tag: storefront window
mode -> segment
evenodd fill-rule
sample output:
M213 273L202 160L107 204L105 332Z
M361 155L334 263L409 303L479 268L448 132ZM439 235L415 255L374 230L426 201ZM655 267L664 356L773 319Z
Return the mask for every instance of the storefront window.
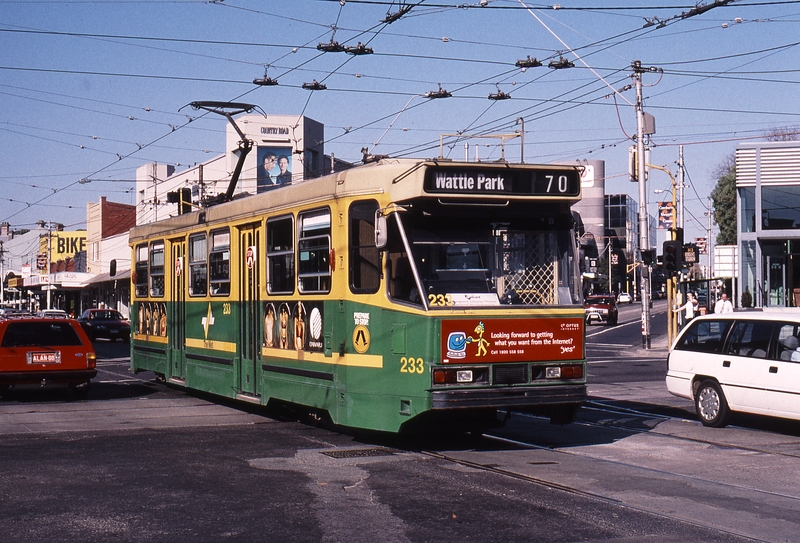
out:
M792 229L800 229L800 186L768 186L762 185L761 193L762 213L762 229L769 230Z
M739 194L742 210L742 232L755 232L755 188L753 187L739 188Z

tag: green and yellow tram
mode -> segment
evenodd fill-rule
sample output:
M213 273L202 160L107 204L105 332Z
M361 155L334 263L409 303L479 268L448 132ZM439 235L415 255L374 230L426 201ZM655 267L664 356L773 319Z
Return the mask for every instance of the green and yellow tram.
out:
M133 254L131 367L134 372L152 371L172 384L257 404L279 402L302 407L343 427L395 432L421 424L482 425L497 420L498 413L520 410L541 412L557 422L570 422L586 395L584 321L571 206L580 199L580 171L572 166L384 159L377 162L133 228L129 237Z

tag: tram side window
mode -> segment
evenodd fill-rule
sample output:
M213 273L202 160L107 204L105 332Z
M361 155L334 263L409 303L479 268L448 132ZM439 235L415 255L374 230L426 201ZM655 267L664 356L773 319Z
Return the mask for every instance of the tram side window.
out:
M212 295L230 295L230 233L228 229L219 231L211 232L211 251L209 255L210 282Z
M150 255L150 294L154 297L163 297L164 295L164 244L163 242L155 242L151 244Z
M298 219L299 236L298 245L298 273L299 289L301 293L328 292L331 286L331 265L330 261L331 241L331 218L329 209L325 209L299 214Z
M267 221L267 260L268 272L267 286L269 294L290 294L294 292L294 244L293 221L292 215Z
M205 234L191 236L189 239L189 294L192 296L203 296L207 294L208 290L207 238Z
M148 270L148 247L145 243L136 247L136 257L134 283L135 285L136 296L144 298L148 296L148 287L149 283Z
M350 207L349 216L349 274L351 291L355 293L374 293L378 291L380 280L380 254L375 244L374 234L375 230L375 213L378 208L378 203L374 200L363 202L356 202Z

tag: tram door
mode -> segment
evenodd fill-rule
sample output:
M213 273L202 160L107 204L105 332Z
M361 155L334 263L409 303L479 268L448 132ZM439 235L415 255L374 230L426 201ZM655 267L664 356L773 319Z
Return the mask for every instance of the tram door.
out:
M185 350L185 302L187 265L186 258L186 240L175 240L171 245L171 257L167 265L171 271L171 283L169 305L167 312L168 357L170 365L170 378L180 380L185 380L185 364L183 354Z
M259 393L257 385L257 365L260 359L261 338L260 315L260 282L259 267L261 241L257 223L239 228L239 253L242 259L238 267L240 275L239 284L240 291L239 296L239 344L241 352L239 374L239 386L241 393L255 395Z

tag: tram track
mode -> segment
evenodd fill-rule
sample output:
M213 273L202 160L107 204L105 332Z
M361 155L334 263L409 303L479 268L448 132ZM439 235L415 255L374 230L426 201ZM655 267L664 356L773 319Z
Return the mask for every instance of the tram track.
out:
M741 526L723 525L691 512L685 514L673 513L656 502L651 508L639 501L622 498L612 490L603 493L603 484L596 485L596 490L585 485L568 483L569 478L560 481L553 471L548 478L522 472L528 465L567 465L567 457L575 459L584 466L597 464L597 473L606 473L606 465L611 473L635 473L637 478L650 477L654 480L663 480L668 487L673 482L680 486L717 489L712 492L719 496L741 495L752 496L755 502L766 503L776 500L785 500L792 510L800 505L800 496L725 480L651 466L644 463L600 456L583 450L559 448L551 445L542 445L532 440L509 438L494 432L481 435L484 440L508 446L543 451L563 457L564 461L529 462L522 466L510 464L506 466L468 458L470 453L438 451L421 451L424 455L462 466L519 480L543 487L599 501L629 510L684 524L751 541L765 541ZM768 455L794 459L800 455L756 447L669 434L652 429L644 429L623 421L599 422L582 420L574 423L581 426L601 429L605 428L625 431L638 435L651 435L681 443L689 443L712 447L719 447L748 454ZM664 420L681 420L677 417L633 409L591 400L584 408L611 415ZM519 417L540 418L530 414L514 413ZM665 495L667 499L680 500L679 496Z
M634 463L611 460L577 452L537 445L533 443L488 434L484 434L485 438L509 444L550 451L604 462L624 467L634 468L656 474L677 477L688 480L727 487L733 489L773 496L794 500L800 503L800 496L796 496L755 488L751 486L728 483L716 480L647 467ZM728 444L721 444L717 442L676 436L659 432L655 432L659 437L666 437L682 441L739 450L749 452L795 458L799 459L800 455L783 454L765 450ZM620 426L615 427L620 428L640 434L650 434L654 432ZM608 426L592 423L578 422L574 423L584 426L603 427Z
M687 442L740 450L748 452L772 455L800 459L800 453L791 453L754 447L748 447L737 444L727 443L683 436L677 436L672 434L661 432L654 428L643 429L621 423L610 422L604 423L585 421L578 421L577 424L594 427L611 427L639 434L653 434ZM628 415L667 420L675 420L676 417L632 409L608 404L594 400L586 403L582 408L583 409L620 415ZM519 416L526 416L524 413Z
M495 466L488 465L470 461L439 452L431 451L419 451L423 455L462 466L511 478L544 487L552 490L556 490L613 505L631 511L651 515L661 519L678 522L706 530L711 530L723 534L737 537L749 541L762 541L764 540L739 531L723 528L716 524L697 521L684 516L668 514L632 504L611 496L587 491L571 485L562 484ZM491 435L484 434L484 438L509 444L533 448L551 450L550 448Z

